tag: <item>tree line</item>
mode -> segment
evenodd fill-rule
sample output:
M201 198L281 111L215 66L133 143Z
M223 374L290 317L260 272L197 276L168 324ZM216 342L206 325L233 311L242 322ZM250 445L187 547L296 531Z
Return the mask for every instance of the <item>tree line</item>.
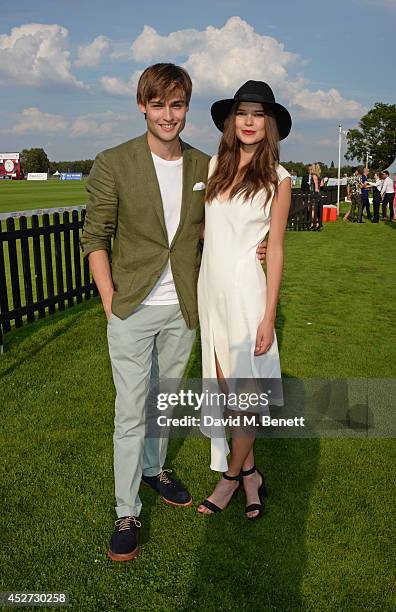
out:
M88 175L95 160L90 159L86 160L62 161L50 161L44 149L42 148L32 148L30 149L23 149L21 152L21 162L24 173L33 172L48 172L53 175L56 171L63 172L70 172L81 173L84 175Z

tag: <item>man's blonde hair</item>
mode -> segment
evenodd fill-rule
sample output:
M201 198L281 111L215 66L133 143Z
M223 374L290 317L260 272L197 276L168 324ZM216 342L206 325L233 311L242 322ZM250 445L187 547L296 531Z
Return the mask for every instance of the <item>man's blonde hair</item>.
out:
M137 90L137 103L145 105L151 100L155 98L166 100L173 94L180 91L184 97L188 107L191 98L192 88L192 82L186 70L181 67L171 63L158 63L145 69L139 80Z

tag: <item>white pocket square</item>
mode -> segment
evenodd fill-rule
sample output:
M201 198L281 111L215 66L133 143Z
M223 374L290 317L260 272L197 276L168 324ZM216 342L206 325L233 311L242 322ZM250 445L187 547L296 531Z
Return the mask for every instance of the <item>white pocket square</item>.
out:
M203 182L196 182L193 187L193 191L204 190L206 188L206 184Z

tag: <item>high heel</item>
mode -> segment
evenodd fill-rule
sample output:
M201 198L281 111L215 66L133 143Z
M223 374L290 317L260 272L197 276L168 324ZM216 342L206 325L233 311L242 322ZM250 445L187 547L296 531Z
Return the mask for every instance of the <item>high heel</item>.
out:
M258 495L260 503L251 504L245 507L245 511L246 517L250 520L255 520L261 517L264 511L264 498L269 496L266 488L263 474L254 466L248 470L241 471L241 477L247 476L252 474L256 472L260 475L261 479L261 483L258 489ZM257 515L251 517L247 516L247 512L258 511Z
M239 481L238 486L232 494L228 502L224 508L221 508L212 502L210 500L206 499L200 504L210 510L211 510L211 513L217 513L222 511L226 509L230 503L232 499L238 492L241 486L242 472L236 476L229 476L224 471L222 475L224 479L229 480ZM208 514L202 512L200 514Z

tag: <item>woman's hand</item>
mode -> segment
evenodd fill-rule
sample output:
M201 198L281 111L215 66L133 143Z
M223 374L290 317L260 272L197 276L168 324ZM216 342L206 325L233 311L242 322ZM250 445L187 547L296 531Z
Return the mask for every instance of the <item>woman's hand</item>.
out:
M254 355L257 356L264 354L269 350L273 343L274 339L274 324L270 321L263 319L259 325L257 330L256 339L256 343L255 348Z
M265 262L266 257L267 245L267 240L263 240L257 247L256 252L257 258L260 262L261 263Z

